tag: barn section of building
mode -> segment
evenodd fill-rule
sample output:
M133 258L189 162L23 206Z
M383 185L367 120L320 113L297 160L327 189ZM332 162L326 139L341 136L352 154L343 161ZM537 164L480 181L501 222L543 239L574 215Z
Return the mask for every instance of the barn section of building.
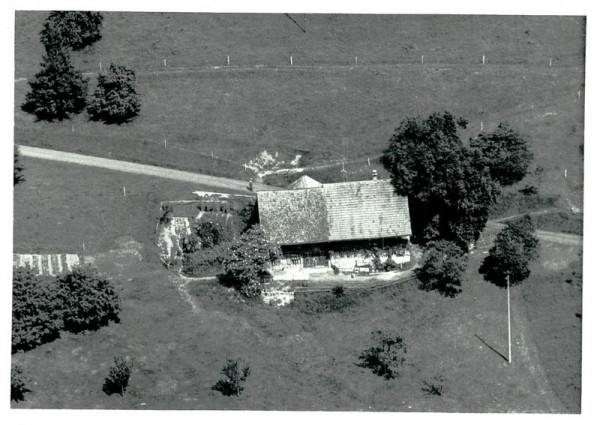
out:
M372 180L324 184L304 176L291 184L286 190L257 191L259 219L261 226L270 240L280 245L286 258L301 262L305 267L328 266L332 253L357 250L376 245L382 247L393 244L404 243L412 234L408 202L407 198L398 196L388 180Z

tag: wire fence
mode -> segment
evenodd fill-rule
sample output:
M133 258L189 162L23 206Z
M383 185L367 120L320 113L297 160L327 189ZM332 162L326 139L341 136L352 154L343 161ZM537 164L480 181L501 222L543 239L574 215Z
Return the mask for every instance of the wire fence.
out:
M286 55L256 55L244 54L237 56L224 52L220 55L199 55L193 50L175 55L168 55L140 58L135 55L110 55L94 63L88 58L74 58L73 62L77 69L87 73L94 73L106 71L111 63L125 65L134 69L138 75L167 72L188 72L210 70L311 69L355 69L379 67L407 66L429 68L433 67L514 66L557 68L582 68L585 63L585 55L581 53L560 54L554 57L516 57L496 56L492 53L472 54L467 55L449 52L417 52L409 54L368 55L335 55L327 56L323 54L313 55L302 53Z

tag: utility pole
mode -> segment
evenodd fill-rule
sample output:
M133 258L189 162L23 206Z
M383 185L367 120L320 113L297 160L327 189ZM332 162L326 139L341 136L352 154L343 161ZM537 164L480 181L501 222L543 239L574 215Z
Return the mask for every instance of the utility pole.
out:
M511 329L510 320L511 316L510 311L510 279L508 274L506 275L507 293L507 300L508 322L508 359L509 365L511 362Z

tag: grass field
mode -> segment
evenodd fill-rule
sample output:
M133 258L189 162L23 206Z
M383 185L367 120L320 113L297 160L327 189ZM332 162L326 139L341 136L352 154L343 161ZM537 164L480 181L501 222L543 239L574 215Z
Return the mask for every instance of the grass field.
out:
M87 122L84 115L62 123L36 123L19 109L28 86L23 80L16 84L15 138L16 142L131 160L241 178L250 177L242 166L264 150L290 161L298 153L309 156L312 163L361 158L380 154L398 123L406 116L446 109L471 121L464 138L478 133L482 121L486 131L506 119L531 141L536 163L544 168L542 192L560 195L581 206L583 160L578 147L583 143L583 67L584 26L582 18L457 17L439 16L307 16L308 31L304 33L284 15L259 15L119 14L106 13L102 40L87 52L74 54L74 61L81 69L96 71L97 62L114 60L136 68L143 102L141 117L129 125L113 127ZM36 72L42 51L36 35L45 15L38 13L17 13L16 77L30 77ZM198 69L172 73L160 72L164 57L173 66L222 65L226 53L216 62L218 48L226 50L242 68ZM295 64L316 65L308 68L285 66L290 54L295 54ZM420 55L435 55L437 61L420 66ZM275 68L243 68L255 64L268 64ZM360 56L359 66L352 66L347 60ZM486 67L479 64L480 54L486 54ZM569 170L569 179L563 179L564 168ZM548 57L553 57L553 67L547 65Z
M118 240L130 238L142 243L148 250L143 253L151 259L158 258L155 248L154 231L160 212L160 202L168 200L193 199L195 190L211 190L211 188L164 179L115 172L96 168L51 162L30 158L23 158L26 181L15 187L14 206L14 252L25 253L68 253L95 254L119 247ZM127 196L123 197L123 187L126 187ZM85 253L81 244L85 244Z
M60 339L30 352L14 355L13 359L23 365L34 383L26 400L13 407L38 408L224 409L488 412L579 412L579 341L580 323L574 314L580 312L581 290L555 278L549 286L544 279L548 271L542 266L523 287L513 289L513 363L509 366L501 356L506 356L506 291L481 281L476 271L481 255L472 256L463 294L454 300L418 290L413 284L372 294L345 311L310 315L295 307L281 309L236 303L224 287L206 282L187 284L195 310L178 291L178 282L165 270L134 259L108 255L99 259L99 268L110 273L124 300L121 323L86 335L65 335ZM407 346L407 360L398 379L387 381L356 365L360 351L371 346L370 333L379 328L402 336ZM240 399L225 397L211 390L227 357L241 357L251 364L252 374ZM129 355L136 361L130 387L125 397L106 397L100 389L114 355ZM421 389L424 381L441 374L446 379L443 396L426 395ZM568 293L569 305L557 300ZM531 328L527 317L535 314ZM559 351L543 343L561 346ZM532 343L542 341L539 349Z

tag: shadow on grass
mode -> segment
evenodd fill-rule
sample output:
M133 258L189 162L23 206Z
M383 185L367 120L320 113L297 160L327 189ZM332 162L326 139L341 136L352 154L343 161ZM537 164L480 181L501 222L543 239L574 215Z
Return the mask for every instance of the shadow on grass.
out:
M490 345L484 340L476 334L473 335L478 339L491 350L502 358L506 361L508 361L508 358L506 357Z

